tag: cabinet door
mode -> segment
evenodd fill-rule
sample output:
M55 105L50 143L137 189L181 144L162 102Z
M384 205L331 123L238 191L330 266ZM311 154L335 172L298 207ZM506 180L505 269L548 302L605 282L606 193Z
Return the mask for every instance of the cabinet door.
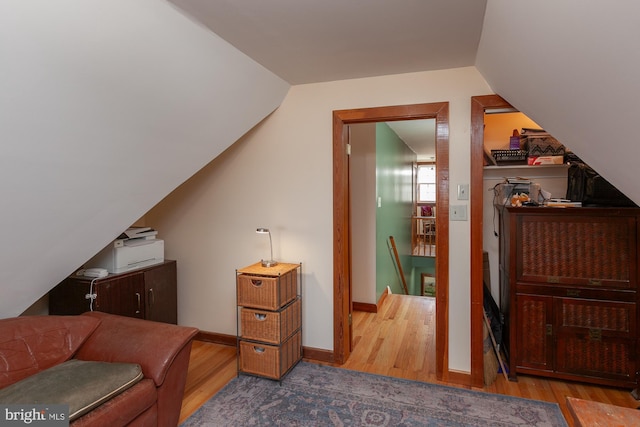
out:
M177 324L177 295L176 262L169 262L161 265L156 268L152 268L144 272L145 301L146 301L145 311L145 319L150 320L168 323Z
M631 381L635 380L636 362L635 340L636 332L636 307L635 303L567 298L555 298L555 308L557 326L557 363L556 370L560 372L614 380Z
M145 308L143 275L139 273L114 278L113 280L109 280L96 283L95 288L96 297L94 310L124 316L140 318L144 318L144 306Z
M635 289L637 283L636 262L636 220L635 216L621 214L615 211L608 213L603 209L595 212L587 210L578 210L574 216L572 209L571 216L553 209L554 214L537 215L524 213L517 215L519 247L517 252L516 277L517 282L557 284L597 289Z
M523 294L517 294L517 341L516 360L517 366L532 369L549 371L553 369L553 297Z
M85 297L90 293L90 281L82 278L74 277L68 277L57 286L50 291L49 296L49 314L54 315L77 315L91 310L91 301Z

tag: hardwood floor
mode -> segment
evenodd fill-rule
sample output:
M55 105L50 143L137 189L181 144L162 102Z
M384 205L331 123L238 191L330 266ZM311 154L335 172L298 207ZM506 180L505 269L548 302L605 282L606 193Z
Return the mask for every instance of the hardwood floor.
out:
M353 312L354 348L348 361L339 367L355 370L426 382L439 383L435 377L435 299L400 295L388 295L378 313ZM566 405L566 397L572 397L637 409L640 405L627 390L520 375L517 382L509 382L500 374L494 383L479 390L489 392L558 403L570 427L574 422ZM184 420L233 378L237 375L236 351L234 347L196 341L193 345L180 421Z
M221 389L232 379L237 376L237 360L235 347L199 341L194 341L192 347L179 423L181 423Z
M386 297L382 306L377 314L358 312L353 313L353 322L354 346L351 355L345 364L339 367L355 370L426 382L436 382L435 363L435 299L391 294Z

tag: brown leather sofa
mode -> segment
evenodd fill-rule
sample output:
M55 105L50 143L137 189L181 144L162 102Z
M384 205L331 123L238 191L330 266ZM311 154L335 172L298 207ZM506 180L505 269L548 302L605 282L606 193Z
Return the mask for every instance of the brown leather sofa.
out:
M198 329L96 312L89 312L79 316L26 316L0 320L0 393L13 389L30 380L38 385L42 374L67 363L86 364L78 361L109 362L96 365L132 365L138 369L138 377L134 383L94 408L88 409L71 422L71 426L176 426L179 419L192 341ZM94 375L100 384L108 374ZM65 387L65 382L55 378L56 387Z

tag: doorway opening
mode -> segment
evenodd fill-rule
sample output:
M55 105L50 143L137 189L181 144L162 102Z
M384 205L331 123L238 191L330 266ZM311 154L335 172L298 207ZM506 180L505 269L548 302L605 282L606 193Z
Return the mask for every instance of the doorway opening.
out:
M350 175L348 151L348 124L369 123L424 119L435 119L436 126L437 198L436 215L438 219L436 226L437 243L436 278L438 285L436 289L436 375L439 380L446 380L445 376L448 371L448 281L449 261L448 257L449 165L449 140L448 102L421 104L333 111L333 156L334 178L333 186L334 202L334 242L334 362L341 364L347 360L351 352L352 340L351 316L352 310L352 281L351 224L352 214L350 206Z
M436 166L435 143L435 119L348 124L349 146L351 233L352 297L355 310L360 310L377 312L377 306L387 293L421 296L421 274L428 273L435 277Z

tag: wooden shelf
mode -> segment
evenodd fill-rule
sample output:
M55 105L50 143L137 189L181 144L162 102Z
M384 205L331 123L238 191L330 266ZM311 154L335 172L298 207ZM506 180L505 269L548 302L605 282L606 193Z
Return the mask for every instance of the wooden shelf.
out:
M533 181L545 178L561 178L565 180L567 179L569 165L564 164L560 165L540 165L534 166L524 165L502 166L485 166L484 169L483 180L494 180L499 179L501 180L506 177L522 177L531 179Z
M569 165L567 164L550 164L548 165L512 165L498 166L492 165L488 166L484 166L484 170L497 170L518 169L548 169L546 168L555 169L562 169L560 168L568 169Z

